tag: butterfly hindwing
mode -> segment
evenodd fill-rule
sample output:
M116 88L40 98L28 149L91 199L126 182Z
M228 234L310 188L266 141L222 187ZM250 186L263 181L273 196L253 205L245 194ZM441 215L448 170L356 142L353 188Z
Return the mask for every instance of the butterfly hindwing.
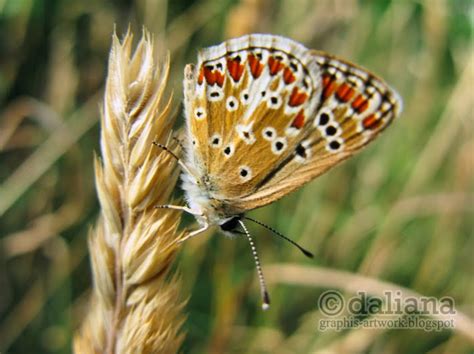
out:
M298 188L353 155L374 139L397 117L401 110L402 103L397 93L380 79L366 70L348 62L341 60L322 52L312 51L314 58L318 65L323 87L320 97L320 104L312 118L312 126L306 128L307 133L293 148L295 154L270 172L266 185L262 185L252 194L242 197L240 201L233 201L238 207L255 208L272 202Z

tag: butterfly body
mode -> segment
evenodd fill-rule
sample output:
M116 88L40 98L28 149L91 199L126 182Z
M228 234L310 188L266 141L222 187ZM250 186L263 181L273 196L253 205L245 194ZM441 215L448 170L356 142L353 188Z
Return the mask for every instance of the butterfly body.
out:
M186 200L189 207L193 212L198 222L202 225L220 225L224 223L234 216L236 212L232 211L217 195L213 193L214 188L212 181L209 180L207 175L201 176L201 179L197 180L185 173L182 177L183 182L182 187L186 193Z
M249 241L259 277L264 310L268 308L270 301L254 242L243 220L249 220L266 228L297 247L309 258L314 255L272 228L243 215L248 211L274 202L352 156L377 137L400 113L402 104L398 94L379 78L361 67L322 52L313 51L294 41L283 37L263 34L253 34L226 41L219 45L200 51L197 64L185 66L184 95L186 124L185 155L183 161L174 155L183 169L182 180L187 206L162 206L184 211L194 215L202 227L187 234L182 241L200 234L212 226L219 226L223 233L230 236L244 234Z
M274 35L254 34L227 41L219 45L205 49L199 53L197 65L188 65L185 70L184 88L185 94L185 112L187 127L185 164L187 168L183 176L183 186L188 206L204 229L211 225L228 226L245 212L273 202L308 182L357 152L388 126L401 110L401 101L396 92L374 75L355 65L322 52L312 51L292 40Z

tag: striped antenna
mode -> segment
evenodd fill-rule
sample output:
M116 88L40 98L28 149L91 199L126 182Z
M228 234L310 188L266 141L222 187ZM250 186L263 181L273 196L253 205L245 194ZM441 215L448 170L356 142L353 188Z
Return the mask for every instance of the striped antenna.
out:
M262 301L262 309L265 310L269 309L270 305L270 300L268 292L266 286L264 278L259 259L253 240L244 223L240 219L238 221L242 227L249 242L254 259L259 279L261 291Z
M303 254L309 258L314 258L314 255L294 241L285 236L279 232L275 230L269 226L261 222L251 218L245 216L244 218L257 224L262 226L273 233L275 235L276 235L285 240L299 249Z

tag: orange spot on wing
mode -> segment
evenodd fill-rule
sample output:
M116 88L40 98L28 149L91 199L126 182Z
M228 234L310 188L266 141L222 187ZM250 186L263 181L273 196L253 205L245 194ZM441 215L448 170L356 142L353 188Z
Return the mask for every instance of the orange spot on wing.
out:
M214 85L216 81L216 77L215 72L206 67L204 67L204 76L208 84L212 86L213 85Z
M362 113L368 108L369 104L368 100L362 95L358 95L352 103L351 107L359 113L359 114Z
M200 86L203 82L204 78L204 70L202 66L201 66L198 78L198 83Z
M333 94L337 87L337 85L333 77L327 75L323 77L323 88L324 86L323 93L323 97L324 101L326 99Z
M296 78L292 71L288 66L284 71L283 76L284 81L286 85L293 83L296 79Z
M279 71L283 69L284 65L280 60L275 59L275 58L270 56L268 60L269 68L271 76L272 75L276 75Z
M345 83L342 83L344 84L340 85L336 92L336 96L342 101L344 102L348 102L353 96L355 92L355 91L349 84Z
M323 78L323 87L325 88L329 83L332 79L330 76L326 75L324 75Z
M263 70L263 65L260 61L255 55L251 54L247 56L249 57L248 58L249 64L252 75L255 79L259 77L261 74Z
M204 68L203 73L204 78L205 78L207 83L212 86L213 85L217 83L218 86L222 87L223 86L225 75L216 70L210 70L209 68L205 67Z
M296 87L294 87L289 99L289 105L292 107L298 106L302 104L307 100L308 96L305 92L299 92L298 88Z
M367 116L362 122L364 128L372 130L377 128L382 123L381 120L376 118L375 114L370 114L372 115Z
M303 127L305 120L304 110L300 110L299 112L294 119L291 125L291 127L293 127L297 129L301 129Z
M242 76L244 69L244 65L241 64L238 60L232 59L227 59L227 67L230 75L235 82L238 82Z
M215 72L216 82L220 88L221 87L222 87L224 82L225 76L224 74L217 71Z

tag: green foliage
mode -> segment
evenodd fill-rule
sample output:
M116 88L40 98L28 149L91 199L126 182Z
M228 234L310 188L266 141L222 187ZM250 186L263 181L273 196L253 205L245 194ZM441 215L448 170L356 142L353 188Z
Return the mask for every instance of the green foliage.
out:
M158 47L171 49L172 67L170 87L174 89L176 110L180 109L183 64L195 61L196 50L248 30L282 34L304 42L309 47L326 50L368 67L398 89L404 100L404 113L379 140L350 161L275 204L250 213L255 218L275 228L315 252L315 260L305 259L298 251L274 238L267 230L250 224L265 269L272 264L288 263L348 271L394 283L427 296L453 296L457 308L473 318L472 257L473 204L472 69L472 1L354 1L271 0L267 1L156 1L0 0L0 270L0 352L5 353L69 353L73 334L87 303L90 281L86 237L99 212L93 182L93 152L98 150L98 113L112 32L124 33L129 24L137 34L143 25L155 34ZM293 285L285 281L270 286L272 308L262 313L253 262L247 243L241 239L229 240L217 234L198 237L185 245L177 263L189 301L184 353L223 352L288 352L307 353L342 343L357 330L337 332L317 331L317 298L326 287L315 284ZM387 330L360 337L361 353L466 353L473 349L467 338L454 331Z

